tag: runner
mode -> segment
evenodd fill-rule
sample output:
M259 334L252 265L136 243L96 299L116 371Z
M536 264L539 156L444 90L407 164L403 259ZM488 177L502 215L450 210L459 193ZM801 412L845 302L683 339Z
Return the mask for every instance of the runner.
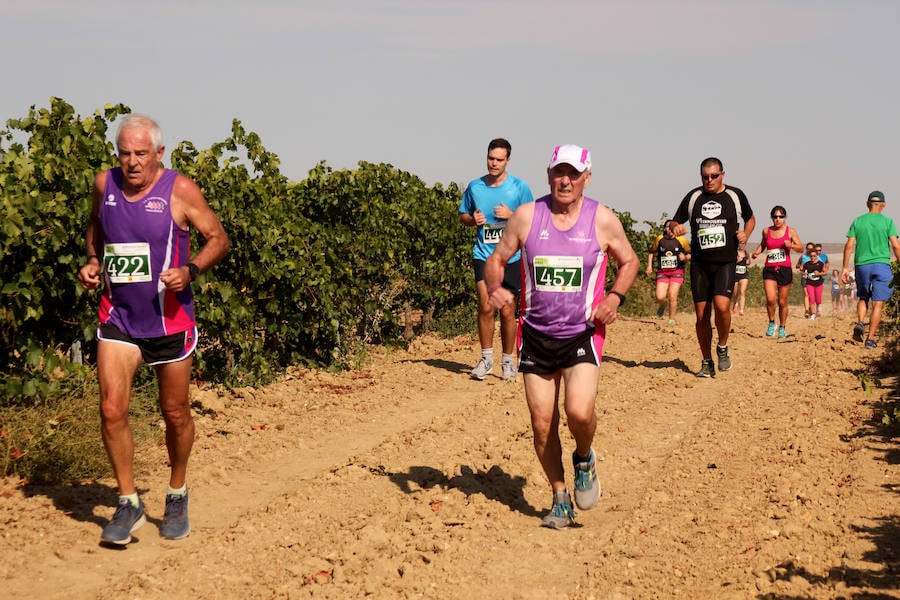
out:
M716 368L712 360L712 319L714 313L718 343L716 349L719 371L728 371L732 365L728 345L731 323L730 305L734 287L735 270L738 250L744 247L755 226L755 218L746 196L741 189L724 184L725 171L721 161L713 156L701 161L700 170L702 186L693 189L683 198L673 218L679 224L673 231L677 236L686 233L683 223L691 221L692 234L691 289L696 318L695 329L703 360L697 377L714 377Z
M850 281L849 265L851 261L850 256L855 252L854 262L856 279L857 312L858 320L853 329L853 338L862 343L865 332L864 320L871 300L871 311L868 335L865 339L865 349L876 349L875 337L880 324L884 302L890 299L893 293L893 272L891 266L891 248L895 257L900 257L900 243L896 226L893 220L882 213L886 205L883 192L874 191L869 194L867 201L868 212L856 218L848 231L843 256L842 280L846 283Z
M833 269L831 277L831 288L832 310L833 315L844 311L843 296L843 285L840 279L840 273L837 269Z
M487 289L484 283L484 263L503 235L508 220L519 205L533 201L532 191L524 181L507 172L507 168L511 154L511 145L506 139L496 138L489 142L487 157L487 174L470 182L463 195L459 209L459 218L464 225L477 228L476 239L473 249L473 266L478 302L477 328L481 347L481 357L471 372L471 378L482 380L493 370L493 342L495 315L499 310L489 305ZM501 379L512 380L516 377L513 354L516 340L516 306L514 298L509 304L499 307L502 354L501 361ZM503 284L517 296L521 287L519 256L517 253L508 263Z
M647 261L646 274L650 277L655 261L657 270L656 277L655 297L658 304L657 318L662 318L665 313L666 304L668 300L669 308L668 325L675 324L675 317L677 310L679 292L684 280L685 270L685 262L690 259L690 244L684 236L675 236L672 232L672 228L678 224L672 220L667 220L664 224L663 233L657 236L650 248Z
M484 274L492 306L499 308L512 299L513 293L501 285L507 262L522 249L524 278L523 314L520 320L519 367L523 374L526 400L530 412L536 453L552 488L553 501L550 513L541 520L544 526L561 529L575 522L575 512L566 485L559 428L561 418L558 398L563 387L566 422L576 444L572 457L574 472L574 502L583 511L596 505L600 492L593 442L597 424L595 405L606 325L614 322L641 265L614 211L583 195L591 179L591 156L588 150L572 145L556 146L547 169L550 194L520 207L508 222L507 230L487 262ZM604 292L608 255L616 261L618 268L609 292Z
M763 270L763 278L769 322L765 336L772 337L776 334L775 316L777 303L779 324L778 329L778 338L786 337L786 322L788 315L788 297L793 278L792 264L790 260L790 250L801 251L803 247L795 230L786 225L786 209L779 205L772 208L770 214L774 225L763 229L761 242L750 256L754 259L765 250L766 258Z
M744 315L746 300L746 291L749 282L748 261L748 257L745 249L738 249L738 259L735 269L735 282L734 291L732 299L732 312L736 313L742 316Z
M812 321L818 317L822 300L824 288L824 280L827 275L827 268L824 262L819 259L819 252L814 248L809 256L809 260L803 265L803 270L806 274L807 282L806 292L810 306L810 315L809 317Z
M159 405L165 425L165 441L169 456L170 476L160 533L163 538L180 539L189 535L187 466L195 434L188 393L197 334L191 281L223 259L229 247L229 238L194 181L161 165L163 154L162 133L157 123L145 116L129 115L120 122L116 139L120 167L100 172L94 179L92 213L86 233L87 260L77 276L84 290L103 288L99 309L97 368L100 391L100 417L102 438L118 484L119 498L114 517L102 530L101 543L127 546L132 532L146 523L143 503L138 495L134 475L134 443L128 419L133 376L143 362L153 367L156 373ZM189 250L192 225L206 242L193 257Z
M806 243L805 250L798 258L794 267L800 272L801 278L801 286L805 312L804 313L805 318L808 318L810 314L810 310L809 299L806 293L807 279L806 273L803 268L804 263L809 260L809 255L815 248L815 243Z

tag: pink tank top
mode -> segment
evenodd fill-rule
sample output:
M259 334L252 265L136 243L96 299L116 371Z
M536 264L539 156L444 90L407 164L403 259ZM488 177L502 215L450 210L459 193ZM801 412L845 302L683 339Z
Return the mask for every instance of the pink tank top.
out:
M780 267L782 266L791 267L790 254L790 249L785 246L785 241L789 238L790 228L786 226L783 236L775 238L772 234L771 228L766 228L765 246L766 254L765 267Z

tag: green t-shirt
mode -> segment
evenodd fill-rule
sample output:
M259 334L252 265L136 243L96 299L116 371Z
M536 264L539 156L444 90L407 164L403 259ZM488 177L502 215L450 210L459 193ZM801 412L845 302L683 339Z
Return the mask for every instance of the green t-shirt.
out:
M880 213L874 213L870 212L857 217L851 225L847 233L847 238L856 238L854 264L859 265L882 263L890 264L891 256L889 237L898 236L898 231L892 219Z

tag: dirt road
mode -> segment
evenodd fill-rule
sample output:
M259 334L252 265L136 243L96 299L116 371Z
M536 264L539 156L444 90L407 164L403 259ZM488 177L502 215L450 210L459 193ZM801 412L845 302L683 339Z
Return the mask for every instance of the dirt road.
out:
M886 388L864 392L857 373L873 355L849 340L850 318L843 314L810 321L792 317L784 341L764 337L765 314L758 308L734 320L731 344L734 369L711 380L695 378L699 357L689 314L672 327L652 319L621 319L610 327L598 397L599 430L595 445L603 491L598 507L578 513L580 527L558 532L538 526L552 498L533 451L521 382L473 381L466 375L478 353L474 339L419 339L408 351L375 349L366 369L341 375L299 370L273 386L224 394L202 389L194 392L198 434L190 469L192 534L180 542L162 540L158 533L167 474L164 446L141 449L138 480L150 519L124 551L99 547L99 531L114 511L114 482L26 489L9 480L0 482L0 595L7 598L478 598L482 599L697 598L900 598L900 472L896 443L883 436L876 420ZM564 434L566 454L572 450L571 438Z

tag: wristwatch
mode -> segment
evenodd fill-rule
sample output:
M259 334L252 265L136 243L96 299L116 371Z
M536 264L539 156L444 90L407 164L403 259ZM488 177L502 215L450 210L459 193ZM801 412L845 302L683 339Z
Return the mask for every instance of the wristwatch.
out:
M199 276L200 272L198 266L190 262L186 264L189 271L191 281L195 280Z

